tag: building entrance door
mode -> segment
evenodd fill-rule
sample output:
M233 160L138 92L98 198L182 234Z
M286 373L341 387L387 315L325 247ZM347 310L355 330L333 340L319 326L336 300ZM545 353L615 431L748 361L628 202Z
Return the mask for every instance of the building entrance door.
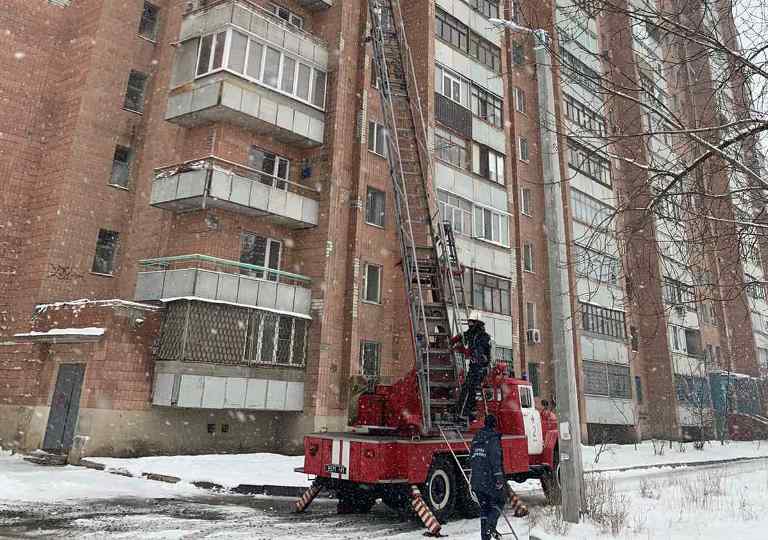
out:
M48 421L43 444L43 450L60 453L66 452L71 448L79 412L79 405L85 366L84 364L60 364L55 389L52 398Z

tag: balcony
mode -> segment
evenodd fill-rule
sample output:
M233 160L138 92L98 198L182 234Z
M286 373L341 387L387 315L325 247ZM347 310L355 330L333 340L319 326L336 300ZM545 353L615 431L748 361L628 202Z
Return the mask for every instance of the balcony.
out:
M264 9L245 0L225 0L188 12L182 21L166 114L167 121L186 127L191 127L214 122L236 123L258 134L268 135L284 143L310 147L322 145L324 139L328 46L318 38L291 25Z
M294 229L314 227L318 224L319 208L319 192L315 189L266 174L251 168L213 157L157 169L152 186L150 205L177 212L203 209L212 207L255 216L266 216L271 222Z
M309 317L311 300L310 279L304 276L258 266L196 254L149 259L140 261L134 297L136 301L168 301L178 299L202 300L227 304L235 304L243 307L277 311L294 316Z
M435 93L435 119L439 122L467 138L472 139L472 134L473 118L470 110L451 100L439 93Z

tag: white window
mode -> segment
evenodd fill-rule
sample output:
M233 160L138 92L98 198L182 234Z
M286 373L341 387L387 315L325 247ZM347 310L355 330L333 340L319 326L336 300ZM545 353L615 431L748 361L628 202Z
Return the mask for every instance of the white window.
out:
M382 227L384 227L385 221L385 193L379 190L369 187L368 186L367 191L365 217L366 215L366 223Z
M474 206L474 236L478 238L507 246L509 242L508 216L486 208Z
M526 302L526 321L528 329L537 328L536 319L536 304L532 302Z
M529 272L534 272L534 248L533 243L529 242L525 242L523 246L523 267L524 271Z
M532 193L530 188L521 188L521 212L525 215L532 216Z
M442 220L450 222L454 233L471 236L472 232L472 204L468 201L444 191L438 191L438 200L440 213Z
M503 185L505 183L504 166L504 155L486 146L475 143L473 143L473 172L483 177L492 181Z
M264 269L271 270L279 270L281 265L282 243L278 240L261 236L253 233L245 232L241 234L241 247L240 262L245 264L254 266L259 268L244 268L240 270L242 274L261 279L266 279L272 281L278 281L278 274L275 272L266 272L266 276Z
M758 359L759 367L764 370L768 370L768 349L764 348L757 348L758 355Z
M517 112L526 113L526 98L525 93L522 89L518 87L513 87L514 95L514 99L515 109Z
M363 301L371 303L381 303L381 279L382 267L374 264L365 264L363 280L364 278L363 291Z
M439 159L461 169L466 169L468 165L467 148L467 142L463 139L439 128L435 128L435 156Z
M524 137L518 137L518 156L520 160L525 162L529 161L529 146L528 139Z
M470 108L470 84L468 80L455 73L448 70L436 64L435 69L435 88L438 93L459 104L466 108Z
M199 40L196 76L201 77L223 68L237 73L257 83L266 85L279 92L284 93L322 109L325 105L326 89L326 73L302 62L300 59L289 56L277 48L271 47L235 30L230 30L204 36Z
M385 126L369 120L368 125L368 150L381 156L386 156L387 148L387 138Z
M679 326L671 325L669 326L670 346L672 351L675 352L685 353L687 352L685 335L684 328Z
M300 16L283 7L273 3L270 3L269 8L272 13L289 24L303 30L304 24L304 19Z
M267 152L255 146L251 146L248 160L249 166L263 173L259 177L259 181L264 184L283 190L287 189L287 185L286 181L289 178L290 164L289 160L273 153Z

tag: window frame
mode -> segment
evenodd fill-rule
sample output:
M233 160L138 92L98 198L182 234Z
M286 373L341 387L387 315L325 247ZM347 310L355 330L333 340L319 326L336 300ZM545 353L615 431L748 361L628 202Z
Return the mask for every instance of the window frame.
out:
M367 147L368 151L380 157L387 158L388 148L388 137L385 126L373 120L368 120L368 124ZM382 149L381 153L377 151L379 144L381 141ZM373 140L371 140L371 135L373 132Z
M378 379L381 375L381 352L382 346L381 342L369 340L360 340L359 374L369 379ZM373 374L366 373L365 366L366 368L366 352L370 351L374 352L375 356L374 360L377 373Z
M367 186L366 194L365 217L366 224L381 228L385 228L386 218L386 192L378 189L371 186ZM372 200L371 195L375 196L380 195L381 204L380 219L380 223L370 220L372 210L370 205ZM377 211L374 207L373 212Z
M598 250L593 249L589 247L574 243L574 247L573 251L575 271L576 275L582 278L612 286L618 286L621 267L619 258ZM607 276L603 274L607 267L611 273ZM584 266L585 258L589 262L588 266ZM596 258L598 265L597 268L593 262ZM606 261L612 264L607 266Z
M567 164L570 169L583 175L599 184L612 189L613 187L613 167L610 159L602 155L597 151L577 142L573 138L567 137ZM605 179L602 173L605 173Z
M276 17L283 21L287 24L295 27L301 30L305 29L304 28L304 17L295 13L291 10L274 2L270 2L268 6L269 11ZM287 19L283 17L279 14L280 10L284 10L288 15ZM300 22L300 24L295 24L293 19L298 19Z
M521 213L529 217L533 217L533 213L532 208L533 204L532 197L532 191L530 188L522 187L521 190L521 201L520 205L521 207Z
M495 73L500 73L501 67L501 49L475 32L467 25L438 6L435 10L435 37L450 46L457 49Z
M535 262L534 243L531 241L524 241L523 246L523 271L530 273L535 273Z
M529 163L530 159L530 145L527 137L518 136L518 143L517 147L518 153L518 159L523 162Z
M138 70L131 69L129 75L128 82L127 80L123 105L123 109L136 114L143 114L145 106L147 86L148 85L149 75ZM132 81L135 77L139 77L142 81L140 93L139 105L137 109L129 105L129 96L132 89L136 90L137 88L135 84L132 85Z
M512 317L512 284L511 280L506 278L473 269L467 269L471 282L467 288L471 291L471 305L474 308L482 311Z
M362 302L369 304L380 305L382 304L382 294L383 272L383 265L367 262L364 264L363 281ZM369 268L377 268L377 298L374 300L369 299Z
M509 247L510 238L509 237L509 214L501 212L493 208L482 206L473 203L473 231L472 238L504 247ZM490 239L486 234L489 229L491 234ZM498 233L498 239L494 238L497 231ZM495 225L498 220L498 230ZM488 219L490 219L490 229L488 223Z
M513 89L513 93L514 105L515 111L524 115L527 115L527 110L526 95L524 90L520 87L514 86Z
M259 233L243 230L240 234L240 249L239 262L264 268L265 270L260 271L248 269L241 269L240 273L252 278L275 282L279 282L281 269L284 255L284 246L282 241ZM247 236L264 240L264 260L262 264L245 261L244 242ZM271 266L272 262L273 248L276 244L278 252L276 267Z
M538 329L537 322L537 306L535 302L526 301L526 329L529 330L534 329Z
M121 189L130 190L131 169L133 158L133 152L132 148L123 145L117 144L114 150L112 164L112 168L108 183L109 186ZM125 151L127 158L124 169L125 171L125 183L123 184L115 182L115 174L117 159L116 161L117 153L121 150Z
M471 201L447 191L439 189L437 190L438 206L442 221L450 221L453 233L473 238L474 218L474 206ZM456 227L457 212L460 218L461 228ZM451 212L450 217L447 214L449 208ZM463 203L467 208L462 208ZM454 204L454 202L458 202L458 206ZM465 230L468 223L468 230Z
M99 228L97 235L96 243L90 273L102 276L114 276L117 266L117 260L120 243L120 232L109 229ZM107 237L111 237L111 245L102 244L102 236ZM110 250L109 259L101 256L104 250ZM97 260L104 261L98 264L106 264L106 266L97 268Z
M595 198L588 194L573 187L570 187L570 191L571 215L573 220L596 230L610 231L613 227L613 220L616 209ZM598 221L602 212L606 212L606 216ZM583 210L583 212L577 212L577 208ZM591 221L586 221L588 217ZM611 218L606 221L605 218Z
M137 31L137 35L153 43L156 43L158 35L160 18L159 19L160 7L150 2L144 1ZM154 10L154 22L153 22L151 35L149 35L142 33L142 28L144 27L145 17L148 7L150 11Z
M434 130L435 144L435 158L449 165L466 171L471 161L467 140L446 130L436 126ZM454 158L458 158L458 162L454 161ZM453 155L455 151L456 155Z
M579 313L581 321L581 330L597 336L603 336L614 339L619 340L623 342L627 340L626 315L624 311L616 310L599 305L583 301L579 301Z

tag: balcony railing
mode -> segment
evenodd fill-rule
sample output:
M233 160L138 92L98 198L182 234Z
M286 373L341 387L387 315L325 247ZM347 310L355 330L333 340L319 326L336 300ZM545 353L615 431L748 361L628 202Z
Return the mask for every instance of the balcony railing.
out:
M135 292L135 301L166 301L176 299L199 299L277 311L309 317L311 299L310 278L304 276L270 268L197 254L148 259L140 261Z
M187 211L212 207L221 208L245 214L269 216L271 221L292 228L306 228L318 225L319 207L319 191L315 188L272 176L252 168L210 156L205 158L156 169L152 189L150 205L175 211Z
M437 121L454 130L467 138L472 138L472 112L459 104L451 100L439 93L435 93L435 116Z

